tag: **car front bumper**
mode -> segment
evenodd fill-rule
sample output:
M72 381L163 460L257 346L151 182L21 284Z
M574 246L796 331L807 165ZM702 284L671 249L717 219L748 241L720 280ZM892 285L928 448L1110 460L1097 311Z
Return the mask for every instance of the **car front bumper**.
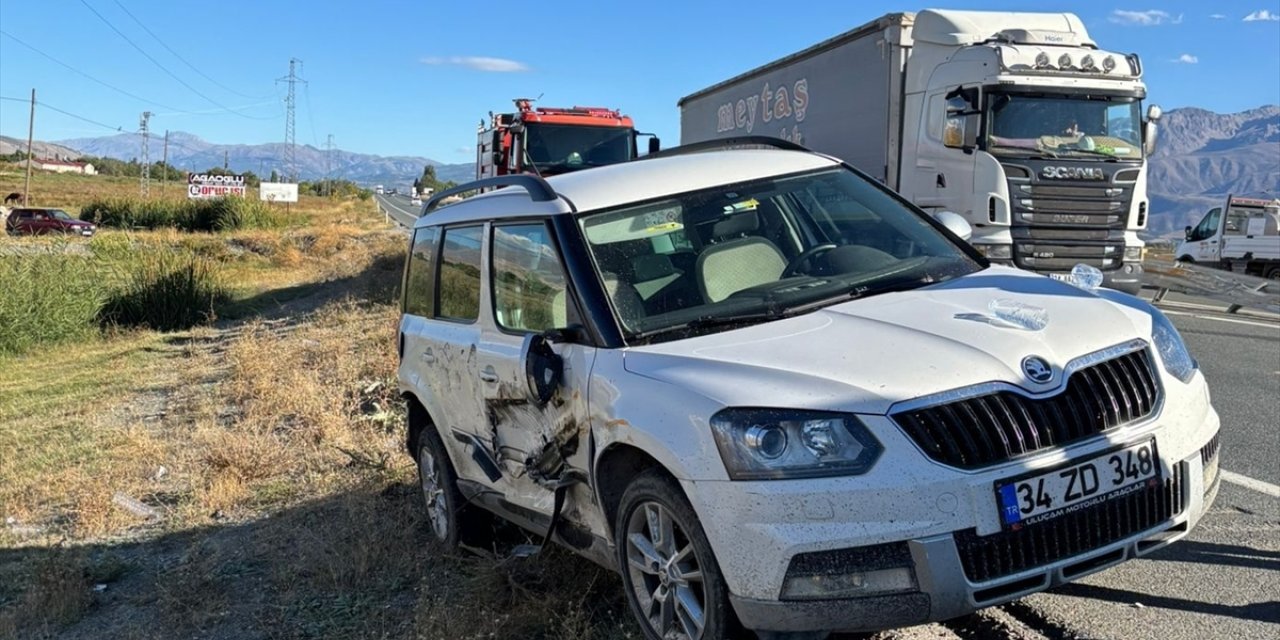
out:
M764 482L685 482L685 489L700 516L730 590L732 603L744 626L760 631L869 631L948 619L1060 585L1153 551L1187 535L1211 505L1217 490L1217 436L1220 424L1200 375L1179 397L1177 412L1165 409L1148 423L1124 428L1069 447L992 468L966 472L893 452L917 453L887 418L874 429L887 453L866 477ZM1177 503L1163 516L1100 544L986 579L973 579L973 546L1002 536L993 483L1039 468L1048 469L1154 436L1168 493ZM869 593L865 597L832 599L783 599L783 588L796 556L864 547L872 545L906 545L915 588L884 595Z

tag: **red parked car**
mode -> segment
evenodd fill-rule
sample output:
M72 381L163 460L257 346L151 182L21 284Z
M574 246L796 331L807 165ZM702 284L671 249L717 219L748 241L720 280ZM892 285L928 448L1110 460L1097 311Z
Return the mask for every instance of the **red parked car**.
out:
M96 232L96 225L76 219L61 209L41 208L15 208L10 213L6 221L6 229L10 235L41 235L53 233L72 234L90 237Z

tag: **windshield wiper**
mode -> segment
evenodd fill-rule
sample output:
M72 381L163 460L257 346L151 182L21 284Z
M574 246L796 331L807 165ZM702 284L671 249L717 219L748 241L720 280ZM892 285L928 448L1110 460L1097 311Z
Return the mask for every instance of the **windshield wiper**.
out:
M988 144L988 150L996 149L1009 150L1027 153L1032 156L1046 156L1052 158L1060 157L1057 154L1050 150L1037 147L1030 147L1014 145L1000 144Z
M733 325L746 325L784 318L788 315L772 308L765 310L735 314L719 315L706 315L681 323L631 334L631 338L641 340L662 334L685 331L691 332L711 328Z
M1064 150L1076 153L1081 153L1094 155L1103 157L1110 161L1118 161L1118 158L1114 155L1095 150L1080 148L1068 148Z

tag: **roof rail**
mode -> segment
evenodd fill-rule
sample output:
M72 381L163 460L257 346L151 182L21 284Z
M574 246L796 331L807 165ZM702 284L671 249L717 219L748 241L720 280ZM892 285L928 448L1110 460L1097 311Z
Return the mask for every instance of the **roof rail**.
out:
M769 147L784 150L808 152L813 152L802 145L776 137L753 135L715 139L673 147L640 157L638 161L652 158L674 156L695 153L747 147Z
M434 195L425 203L420 216L424 216L436 209L445 198L489 187L498 187L511 186L520 187L529 193L531 200L535 202L543 202L557 200L559 196L550 185L541 177L524 174L514 174L487 178L470 182L444 191Z

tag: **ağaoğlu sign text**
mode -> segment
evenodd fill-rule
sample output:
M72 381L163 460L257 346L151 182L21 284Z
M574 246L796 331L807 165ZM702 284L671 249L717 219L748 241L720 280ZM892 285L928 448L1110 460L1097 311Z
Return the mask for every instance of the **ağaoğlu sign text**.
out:
M207 199L232 196L245 197L246 193L246 185L245 176L239 175L188 174L188 199Z

